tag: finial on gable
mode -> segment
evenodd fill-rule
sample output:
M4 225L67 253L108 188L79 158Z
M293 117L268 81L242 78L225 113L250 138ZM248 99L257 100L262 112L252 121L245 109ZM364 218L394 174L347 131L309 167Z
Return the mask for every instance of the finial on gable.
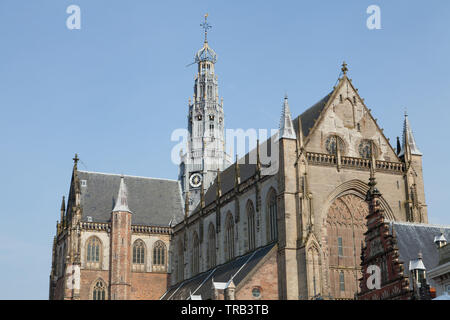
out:
M348 70L347 63L344 61L343 60L341 71L342 71L344 75L346 75Z
M77 168L77 164L80 159L79 160L78 155L79 154L75 153L75 157L73 158L74 164L74 168Z

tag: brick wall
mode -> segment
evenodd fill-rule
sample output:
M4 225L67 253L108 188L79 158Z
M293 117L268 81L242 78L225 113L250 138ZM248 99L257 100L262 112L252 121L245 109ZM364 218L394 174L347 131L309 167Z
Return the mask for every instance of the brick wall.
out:
M164 273L153 273L133 272L131 275L131 295L130 299L135 300L157 300L165 293L168 288L168 274Z
M259 266L253 269L251 273L247 277L239 286L236 290L236 294L235 296L236 300L253 300L257 299L270 300L275 300L279 299L278 276L278 271L277 252L275 247L269 254L267 258L261 262ZM252 290L257 287L260 288L261 296L258 298L253 297Z

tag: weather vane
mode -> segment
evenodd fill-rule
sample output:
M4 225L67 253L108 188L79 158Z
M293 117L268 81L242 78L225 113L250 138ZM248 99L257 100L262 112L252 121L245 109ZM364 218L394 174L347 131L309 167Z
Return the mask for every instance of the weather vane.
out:
M205 19L203 23L199 25L205 30L205 42L207 42L207 35L208 29L211 29L212 27L213 26L209 25L207 21L208 13L206 13L204 17L204 19Z

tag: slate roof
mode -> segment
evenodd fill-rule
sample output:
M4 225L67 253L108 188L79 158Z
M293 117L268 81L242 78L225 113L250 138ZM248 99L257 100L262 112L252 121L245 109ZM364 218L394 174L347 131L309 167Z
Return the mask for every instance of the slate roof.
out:
M423 262L427 271L437 266L439 262L439 254L434 241L434 236L439 236L442 232L447 239L450 239L450 226L443 226L427 224L420 224L401 222L391 222L390 225L392 231L392 223L394 226L394 230L396 234L397 238L400 259L404 264L405 274L409 274L409 262L418 258L419 251L423 256Z
M181 189L178 181L152 178L138 177L124 175L124 179L128 192L128 205L132 213L132 225L168 226L171 220L175 217L176 222L181 221L184 217ZM86 180L86 186L81 185L81 204L83 211L82 221L88 221L88 216L91 216L93 222L109 222L118 194L121 177L121 175L90 172L84 171L78 171L79 181Z
M302 124L302 132L305 139L309 135L310 131L321 114L324 108L331 96L333 92L332 91L315 104L306 110L300 115ZM295 132L298 132L298 116L293 122Z
M202 300L212 299L212 281L217 282L226 282L233 280L236 287L240 284L251 271L269 254L271 250L277 244L273 243L272 244L259 248L254 251L217 267L206 272L200 274L172 287L161 297L161 300L185 300L189 299L190 295L201 295Z

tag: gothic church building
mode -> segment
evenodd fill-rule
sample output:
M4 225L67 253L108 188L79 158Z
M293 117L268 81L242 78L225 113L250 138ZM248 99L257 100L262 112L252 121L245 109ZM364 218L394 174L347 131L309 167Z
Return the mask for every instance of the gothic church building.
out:
M194 85L194 95L188 106L188 143L182 155L178 180L171 180L82 171L78 169L78 156L74 157L74 164L67 202L63 199L53 247L49 299L354 299L358 292L361 275L361 249L364 245L368 207L365 197L371 166L376 171L378 187L383 193L379 200L387 220L401 222L428 223L422 168L422 154L416 145L408 117L404 119L402 140L398 139L394 149L353 85L344 62L338 84L315 104L292 119L287 96L283 100L279 132L233 163L225 151L225 129L223 100L219 99L218 78L215 72L217 57L207 40L208 25L205 18L205 37L203 46L194 57L198 67Z

